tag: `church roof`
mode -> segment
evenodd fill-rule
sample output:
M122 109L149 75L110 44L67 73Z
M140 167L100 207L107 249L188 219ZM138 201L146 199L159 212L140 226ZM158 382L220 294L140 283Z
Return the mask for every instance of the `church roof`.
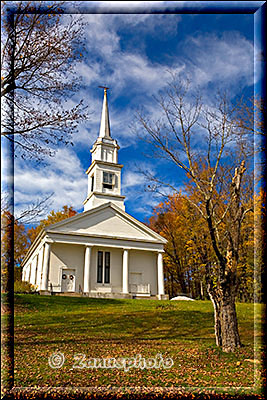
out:
M79 214L44 228L46 232L51 232L55 231L65 233L74 231L83 234L94 234L97 236L121 237L123 239L138 239L146 241L152 241L163 244L167 242L167 240L145 225L133 217L111 202L107 202L99 206Z
M45 227L39 234L29 249L26 256L23 261L22 265L24 265L40 242L45 236L53 233L65 235L67 234L76 235L81 238L88 236L93 236L100 239L101 237L113 239L131 240L159 244L165 244L167 240L145 225L133 217L111 202L107 202L99 206L56 223Z

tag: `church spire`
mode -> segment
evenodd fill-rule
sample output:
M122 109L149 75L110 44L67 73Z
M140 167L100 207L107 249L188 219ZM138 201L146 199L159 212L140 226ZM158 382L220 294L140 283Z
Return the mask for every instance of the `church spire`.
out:
M108 109L107 92L107 91L109 88L102 86L98 86L104 89L104 96L102 110L101 122L100 126L99 137L106 138L111 138L110 133L109 113Z
M91 164L86 172L88 176L88 192L87 197L84 202L84 212L98 206L103 203L112 202L124 210L125 210L124 202L125 196L121 196L121 169L124 166L118 163L118 154L119 146L116 140L111 138L110 132L109 116L107 98L107 87L99 86L104 89L104 95L100 128L99 135L94 144L91 150L92 156L92 160Z

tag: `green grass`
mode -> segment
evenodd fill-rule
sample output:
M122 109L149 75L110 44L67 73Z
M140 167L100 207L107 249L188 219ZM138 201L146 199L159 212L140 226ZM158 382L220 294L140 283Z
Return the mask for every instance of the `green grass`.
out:
M213 322L213 309L210 301L197 301L193 302L181 301L176 302L144 300L115 300L29 295L15 295L15 386L97 386L101 385L124 386L165 386L202 387L252 387L255 383L254 369L255 364L245 360L254 358L254 304L237 304L240 337L244 346L232 354L224 354L215 345ZM73 369L74 357L77 353L85 354L87 360L91 358L126 357L135 357L139 354L144 358L155 357L159 353L164 358L172 357L174 364L170 369L143 369L131 368L128 372L121 369ZM54 369L48 366L48 357L53 353L59 351L65 355L65 364L59 369ZM255 319L258 326L261 321L261 305L257 304L255 308ZM258 370L256 373L257 385L261 383Z

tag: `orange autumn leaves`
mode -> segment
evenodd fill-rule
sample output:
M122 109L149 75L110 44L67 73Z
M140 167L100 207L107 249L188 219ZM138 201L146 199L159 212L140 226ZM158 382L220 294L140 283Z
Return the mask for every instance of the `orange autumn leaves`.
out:
M52 210L46 219L41 220L38 226L32 227L27 231L25 225L21 222L13 218L10 212L6 210L2 212L1 221L1 255L2 277L2 290L5 291L7 271L7 267L10 255L9 247L10 245L10 231L9 227L13 224L14 228L14 258L15 276L15 280L21 280L21 270L20 266L22 261L26 254L29 247L43 228L47 226L63 220L78 213L72 208L74 207L65 205L61 210L57 211Z
M166 290L169 294L171 298L179 293L185 293L201 299L208 298L206 288L206 277L208 273L213 275L213 279L216 279L216 258L212 246L206 222L194 205L196 201L196 193L192 191L186 195L179 193L169 196L167 200L159 204L154 210L154 214L149 221L149 226L166 238L168 242L165 247L165 254L164 258L166 285ZM254 273L254 212L246 213L242 226L240 244L240 258L238 266L238 277L239 281L238 298L239 301L252 301L255 282ZM222 212L224 208L224 197L215 196L219 208ZM259 205L262 201L262 194L258 194L254 200L255 208L259 209ZM218 229L220 235L223 235L227 221L223 220ZM257 287L258 293L261 288ZM252 203L254 199L249 199Z

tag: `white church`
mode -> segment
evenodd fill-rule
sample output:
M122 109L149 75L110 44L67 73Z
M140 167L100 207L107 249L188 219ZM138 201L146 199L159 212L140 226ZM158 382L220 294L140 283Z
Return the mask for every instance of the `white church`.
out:
M91 297L110 298L151 298L164 299L168 297L164 292L163 256L166 239L161 236L125 212L124 198L121 194L121 172L123 165L118 163L118 153L119 147L116 140L111 137L107 96L107 88L104 88L104 96L99 135L91 150L92 156L91 164L86 172L88 176L88 193L84 203L84 212L47 227L42 230L29 249L22 264L23 269L22 279L36 286L40 294L82 295Z

